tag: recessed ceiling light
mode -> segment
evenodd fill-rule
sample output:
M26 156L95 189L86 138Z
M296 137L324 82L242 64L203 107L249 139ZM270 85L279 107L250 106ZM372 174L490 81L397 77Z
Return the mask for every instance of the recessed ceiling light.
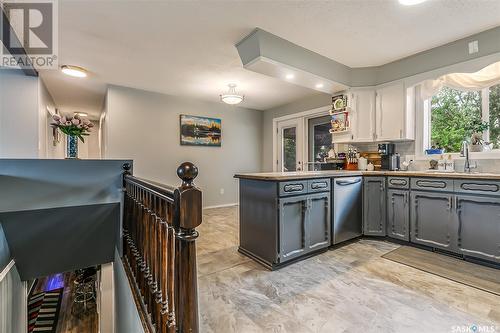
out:
M287 80L288 78L289 80L294 78L295 77L294 74L290 73L291 74L288 74L285 76Z
M428 0L399 0L399 3L403 5L410 6L419 4L424 2Z
M319 83L314 86L319 89L324 87L324 84L323 83Z
M228 89L228 93L222 94L220 96L221 101L227 104L232 105L238 104L242 102L244 99L244 95L237 94L236 91L236 84L228 84L229 89Z
M61 65L61 70L64 74L75 77L83 78L87 76L87 71L83 68L78 66L68 65L63 65L62 67Z

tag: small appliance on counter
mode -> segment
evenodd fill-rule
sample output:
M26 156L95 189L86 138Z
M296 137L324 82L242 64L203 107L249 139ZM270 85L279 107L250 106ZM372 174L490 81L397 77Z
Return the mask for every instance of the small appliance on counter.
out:
M378 151L381 156L381 170L387 170L394 171L400 169L400 158L399 154L395 153L395 144L388 143L378 144Z

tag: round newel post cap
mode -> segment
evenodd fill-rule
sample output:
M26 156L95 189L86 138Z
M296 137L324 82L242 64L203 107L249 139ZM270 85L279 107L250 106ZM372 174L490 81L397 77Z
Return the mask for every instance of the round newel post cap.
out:
M189 162L183 162L177 169L177 174L179 178L183 181L181 185L185 185L192 186L193 180L197 177L198 173L198 169L193 163Z
M122 166L123 170L126 172L130 172L131 168L131 164L129 163L124 163Z

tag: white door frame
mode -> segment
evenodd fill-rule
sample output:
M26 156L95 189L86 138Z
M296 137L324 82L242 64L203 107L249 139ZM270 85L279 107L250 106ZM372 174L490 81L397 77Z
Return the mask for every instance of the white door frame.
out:
M310 118L314 118L320 116L328 115L331 108L330 104L325 106L321 107L276 118L273 119L273 172L280 172L278 165L279 156L278 143L278 139L279 135L278 130L278 123L283 122L289 120L297 119L301 122L302 126L302 135L301 135L303 142L297 146L302 146L302 158L308 159L308 139L307 120ZM304 160L301 161L302 168L304 171Z

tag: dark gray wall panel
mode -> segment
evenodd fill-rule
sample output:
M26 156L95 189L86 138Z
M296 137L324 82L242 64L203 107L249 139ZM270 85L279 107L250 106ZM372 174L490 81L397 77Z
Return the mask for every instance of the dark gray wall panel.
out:
M0 212L41 209L59 207L106 203L120 202L122 194L121 189L122 170L123 163L133 163L127 160L36 160L0 159Z
M72 270L113 261L114 251L119 230L120 212L120 203L104 204L56 208L4 213L0 213L0 218L8 241L12 256L16 261L21 278L25 280L50 274Z

